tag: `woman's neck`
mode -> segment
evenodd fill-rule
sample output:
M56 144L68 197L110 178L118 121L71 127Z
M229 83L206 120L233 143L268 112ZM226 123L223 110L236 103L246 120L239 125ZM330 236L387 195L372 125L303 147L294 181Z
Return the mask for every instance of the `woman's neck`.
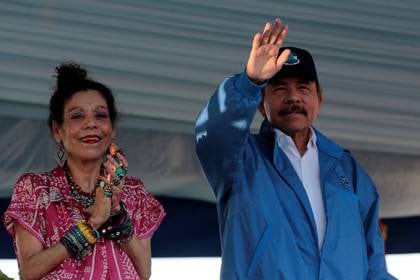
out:
M73 181L85 192L89 193L94 191L97 181L97 179L100 174L100 169L102 161L101 160L95 161L91 161L87 162L74 160L69 158L67 161L67 165L71 173Z

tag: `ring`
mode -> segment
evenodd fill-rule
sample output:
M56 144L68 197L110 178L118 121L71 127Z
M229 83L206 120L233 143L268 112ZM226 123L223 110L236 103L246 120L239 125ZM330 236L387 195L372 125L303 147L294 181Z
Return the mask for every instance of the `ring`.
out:
M121 177L127 174L127 170L121 166L119 166L116 170L116 175L119 177Z
M109 185L106 185L104 188L104 193L105 197L112 197L113 193L113 187Z
M105 198L106 197L108 197L109 198L113 196L113 192L111 191L104 191Z

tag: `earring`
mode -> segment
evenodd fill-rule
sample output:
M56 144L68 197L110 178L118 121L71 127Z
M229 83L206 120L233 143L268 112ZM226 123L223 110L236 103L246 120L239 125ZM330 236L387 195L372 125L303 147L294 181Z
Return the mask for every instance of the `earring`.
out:
M62 167L64 166L68 156L66 151L62 142L58 142L56 148L55 159L57 163L60 167Z

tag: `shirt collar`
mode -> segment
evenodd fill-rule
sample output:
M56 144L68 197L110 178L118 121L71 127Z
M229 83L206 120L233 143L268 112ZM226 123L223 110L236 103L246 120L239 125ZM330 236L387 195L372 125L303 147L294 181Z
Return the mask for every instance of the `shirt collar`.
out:
M294 147L296 148L295 144L292 138L280 130L276 128L274 130L276 135L277 143L280 147ZM317 138L316 134L312 127L310 127L311 133L310 139L309 140L307 146L308 149L312 148L316 148Z

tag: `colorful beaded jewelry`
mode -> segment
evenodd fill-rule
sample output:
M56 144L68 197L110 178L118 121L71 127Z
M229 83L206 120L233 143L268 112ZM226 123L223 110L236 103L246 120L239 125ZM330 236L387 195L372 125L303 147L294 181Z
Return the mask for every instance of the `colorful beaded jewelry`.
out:
M99 232L94 228L91 224L84 220L82 220L74 226L64 234L60 241L67 250L73 259L81 260L89 254L90 249L96 242L100 236Z
M121 211L115 215L110 217L100 228L101 233L104 238L115 241L119 244L129 241L133 237L134 231L134 227L132 222L128 214L127 209L124 203L120 201Z
M75 200L81 204L84 208L87 208L95 203L95 191L96 189L102 181L98 178L95 188L91 193L84 192L79 185L78 185L74 182L71 174L69 169L66 164L63 168L65 172L68 184L70 185L70 191ZM101 169L100 174L103 174L103 168L101 165Z

